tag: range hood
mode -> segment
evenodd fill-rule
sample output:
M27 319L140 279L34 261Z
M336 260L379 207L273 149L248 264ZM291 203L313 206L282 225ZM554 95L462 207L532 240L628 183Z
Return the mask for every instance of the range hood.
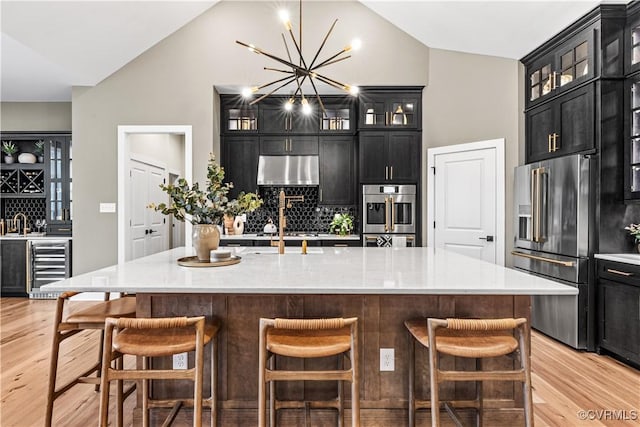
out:
M257 185L271 186L276 185L306 185L308 186L319 185L319 156L259 156L257 180Z

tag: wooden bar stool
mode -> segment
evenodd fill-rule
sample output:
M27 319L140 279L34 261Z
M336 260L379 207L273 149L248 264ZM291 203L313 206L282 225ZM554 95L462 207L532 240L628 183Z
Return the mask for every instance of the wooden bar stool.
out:
M351 381L351 411L352 427L358 427L360 423L357 318L295 319L270 319L260 318L259 357L259 427L266 427L266 387L269 382L270 416L270 427L276 427L276 410L283 408L306 408L305 417L308 426L310 408L333 408L338 410L338 424L343 427L344 405L341 381ZM336 400L317 402L300 402L297 406L290 402L277 401L275 394L275 381L339 381L338 396ZM350 369L323 370L319 371L275 370L275 355L297 358L315 358L340 355L348 357L350 361Z
M104 294L104 301L93 304L87 308L71 313L63 320L66 302L73 296L79 294L78 292L65 292L58 297L54 322L54 329L50 363L46 413L45 418L45 426L50 427L52 423L54 401L61 395L77 384L82 383L94 384L97 392L99 389L102 366L102 350L105 320L108 317L136 317L136 301L135 296L127 296L111 300L109 292ZM98 345L98 360L92 367L83 372L76 375L64 385L56 388L56 383L60 348L61 342L85 330L101 330L101 336ZM118 413L118 426L122 423L121 413ZM126 394L132 393L133 389L129 389ZM118 399L123 397L119 394ZM119 389L119 393L123 391Z
M211 426L215 427L217 422L217 394L216 390L217 372L217 352L216 339L220 326L217 320L212 323L206 323L204 316L199 317L151 318L107 318L105 322L105 333L103 359L108 359L122 355L132 355L142 357L142 369L114 369L107 364L103 365L102 374L100 412L100 426L104 427L108 426L109 385L111 381L117 381L120 388L122 380L142 380L142 423L144 427L149 427L149 408L173 408L163 426L167 426L171 424L182 405L194 408L193 426L201 427L202 410L203 406L211 408ZM193 399L153 400L149 398L149 381L158 379L187 379L194 382ZM195 350L195 367L183 370L149 369L149 358L167 356ZM211 342L211 395L207 400L202 397L204 362L204 346ZM122 410L120 400L118 411Z
M406 320L405 325L410 334L409 363L409 427L415 427L415 409L431 408L432 427L440 427L440 419L439 384L445 381L476 381L476 399L471 401L458 401L444 402L444 407L458 427L462 425L453 407L470 407L476 409L476 426L482 426L483 410L482 381L515 381L523 383L524 409L525 426L533 426L533 411L530 368L529 333L526 318L490 319L424 319ZM415 341L429 349L430 387L431 398L429 402L415 399ZM440 369L438 353L459 357L476 359L476 371L449 371ZM482 370L482 358L487 358L508 355L513 353L519 356L520 366L513 370ZM505 332L511 330L517 330L517 339Z

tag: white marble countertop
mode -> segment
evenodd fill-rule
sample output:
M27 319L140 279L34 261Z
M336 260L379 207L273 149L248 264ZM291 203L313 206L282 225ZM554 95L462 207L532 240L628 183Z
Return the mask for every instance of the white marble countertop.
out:
M600 259L618 262L636 265L640 265L640 254L626 253L622 253L620 254L594 254L595 258Z
M237 254L242 257L240 264L222 267L182 267L177 264L176 259L194 254L193 249L183 247L83 274L41 287L42 291L124 291L142 293L235 293L258 294L421 294L468 295L577 295L578 289L573 287L443 250L423 247L409 248L309 247L307 255L302 255L300 247L287 247L285 255L278 255L273 247L237 247Z
M295 235L285 235L284 240L305 240L309 241L328 240L352 240L356 241L360 239L359 235L340 236L335 234L326 234L322 233L318 234L310 233L309 234L303 233L298 233ZM272 236L268 235L249 234L233 235L228 235L221 235L221 240L278 240L278 234Z
M47 235L43 233L31 233L26 235L20 234L10 233L0 237L0 240L70 240L73 238L70 236L65 236Z

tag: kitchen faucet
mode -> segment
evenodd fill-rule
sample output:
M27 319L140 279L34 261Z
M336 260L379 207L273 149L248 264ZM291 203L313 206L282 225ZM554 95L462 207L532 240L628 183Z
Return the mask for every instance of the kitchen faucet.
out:
M280 254L284 254L284 250L285 246L284 241L284 229L286 226L286 217L284 214L285 208L292 208L292 202L304 202L304 195L299 195L287 196L283 190L280 190L278 198L279 222L279 239L277 245L279 249L278 252Z
M29 230L27 227L28 223L27 220L27 216L23 213L19 212L14 216L13 221L16 232L19 234L19 227L17 221L19 216L22 216L23 220L23 235L27 236L26 235Z

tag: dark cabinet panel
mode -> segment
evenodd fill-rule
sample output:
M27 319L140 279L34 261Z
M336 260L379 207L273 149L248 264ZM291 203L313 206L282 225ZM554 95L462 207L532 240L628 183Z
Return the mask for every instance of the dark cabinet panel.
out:
M360 132L360 159L359 166L361 183L404 182L418 182L420 175L420 159L421 155L420 142L420 132Z
M387 132L361 132L359 139L359 170L361 183L370 183L383 182L388 179L388 164L387 160L388 136Z
M286 135L278 136L264 136L260 138L260 154L265 155L318 155L318 136Z
M241 191L248 192L255 192L257 187L257 168L259 153L259 142L257 136L234 136L223 138L221 148L221 164L224 168L225 172L225 182L234 182L234 187L230 193L231 198L236 198Z
M635 363L640 365L640 279L640 267L634 265L598 260L598 303L599 333L599 347L612 352Z
M630 74L640 70L640 10L635 4L636 11L628 18L625 31L625 73Z
M355 153L355 149L353 137L349 136L341 137L320 137L320 176L319 203L325 205L353 205L355 201L354 197L355 193L354 159Z
M589 150L594 148L595 123L594 84L576 89L526 112L526 129L527 133L526 150L526 159L527 163L565 155L582 151Z
M27 289L27 273L26 240L0 240L0 252L2 257L1 272L1 296L16 296L23 297L27 296L26 287Z
M419 180L419 170L421 153L420 146L420 134L415 132L398 132L389 134L388 156L389 170L389 180L397 182L414 182Z

